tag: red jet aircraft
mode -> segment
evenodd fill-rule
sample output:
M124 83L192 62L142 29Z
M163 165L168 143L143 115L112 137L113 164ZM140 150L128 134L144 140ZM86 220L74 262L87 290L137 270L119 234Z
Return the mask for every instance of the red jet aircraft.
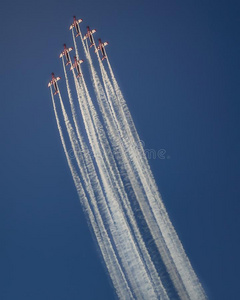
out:
M77 71L77 77L78 79L81 75L80 64L83 63L83 60L77 60L76 55L74 58L74 62L71 67L70 70L73 70L75 67Z
M87 32L84 37L83 39L85 40L85 39L89 38L90 44L90 48L94 45L93 36L91 35L97 31L95 29L91 30L90 31L90 27L88 25L87 27Z
M53 85L55 91L54 94L55 96L58 92L59 93L58 87L57 85L57 81L61 79L60 77L56 77L55 78L54 73L52 73L52 80L48 83L48 87L51 87L49 86Z
M71 30L74 26L75 28L77 33L76 36L77 38L80 34L80 32L79 23L80 23L84 20L80 19L78 19L77 21L76 16L75 16L73 17L74 21L70 27L69 29Z
M61 58L64 54L67 62L66 65L66 67L69 63L70 65L70 59L69 52L73 50L73 48L68 48L67 49L66 44L64 44L64 49L62 53L61 53L59 57Z
M108 45L108 42L106 42L102 43L101 39L99 39L99 44L95 51L96 52L100 50L102 54L102 60L106 59L107 57L106 53L105 46Z

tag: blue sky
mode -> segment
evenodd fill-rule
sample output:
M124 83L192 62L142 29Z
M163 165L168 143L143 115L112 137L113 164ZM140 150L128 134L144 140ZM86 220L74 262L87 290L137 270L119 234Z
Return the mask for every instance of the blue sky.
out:
M237 299L239 295L239 255L240 251L239 228L240 168L239 164L240 142L239 136L240 28L240 4L236 1L142 1L56 1L27 2L14 0L10 2L2 2L0 15L1 33L1 95L0 108L1 170L0 235L1 281L0 298L4 300L81 299L113 299L114 293L84 217L60 142L47 84L52 71L63 77L62 65L58 58L63 42L72 47L71 35L68 29L74 15L84 19L83 30L88 25L98 30L96 37L109 41L108 54L116 75L131 111L140 135L147 149L166 149L165 159L151 159L150 163L168 212L189 257L210 299Z

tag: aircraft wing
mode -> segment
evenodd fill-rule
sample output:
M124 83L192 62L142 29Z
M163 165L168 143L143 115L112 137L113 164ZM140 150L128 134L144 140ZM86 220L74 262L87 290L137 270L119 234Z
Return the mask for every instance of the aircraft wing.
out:
M68 52L72 51L73 49L71 46L69 49L68 47Z
M83 60L79 60L79 62L80 64L84 62Z
M62 52L59 56L60 59L64 54L64 52Z
M80 19L76 22L80 23L84 20Z
M70 31L74 26L74 24L72 24L69 28Z
M92 34L96 32L96 29L94 29L92 30L91 31Z
M109 43L108 42L104 42L103 45L104 46L108 45Z
M52 85L52 81L51 80L48 84L48 88L49 87Z
M57 81L61 79L61 77L56 77L55 81L56 80Z

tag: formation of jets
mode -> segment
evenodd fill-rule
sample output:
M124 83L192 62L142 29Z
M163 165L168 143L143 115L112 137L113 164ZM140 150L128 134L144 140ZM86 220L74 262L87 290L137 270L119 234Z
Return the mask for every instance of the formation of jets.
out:
M95 50L95 54L96 53L100 50L100 51L102 55L102 60L106 59L107 57L105 46L108 45L108 42L102 42L100 38L99 41L98 39L99 43L97 47L94 42L93 35L96 31L96 29L91 30L89 26L87 26L87 33L83 36L83 40L89 39L90 44L90 48L94 46ZM66 44L64 44L64 48L60 55L59 56L60 58L64 56L65 56L66 62L66 66L70 64L71 64L70 70L74 71L74 67L76 69L77 73L77 78L81 77L81 68L80 66L82 62L83 64L83 60L78 60L75 55L74 59L74 63L71 63L69 52L73 50L73 47L67 48ZM76 31L76 37L81 36L81 34L79 24L84 20L80 19L77 19L75 15L73 18L73 22L69 28L71 31L74 27ZM54 90L54 94L55 96L59 92L57 82L62 77L55 77L54 73L52 73L52 78L50 82L48 83L48 87L52 86L53 84Z

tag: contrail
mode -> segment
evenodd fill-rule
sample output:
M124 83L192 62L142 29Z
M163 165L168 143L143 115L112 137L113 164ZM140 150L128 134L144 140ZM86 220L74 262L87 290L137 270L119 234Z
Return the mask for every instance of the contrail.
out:
M197 300L201 295L202 289L200 284L196 284L197 280L196 276L185 254L181 244L174 230L166 212L157 189L153 192L150 188L153 182L147 182L146 179L151 179L151 174L144 174L142 170L150 170L147 162L145 160L145 165L141 164L141 160L134 154L129 158L135 162L134 166L141 181L150 204L153 214L152 218L155 218L161 232L157 232L157 228L150 225L152 234L157 242L158 247L163 259L168 267L169 273L176 287L181 298L185 299L192 298L198 291ZM98 54L97 54L104 85L108 100L111 112L111 116L108 112L108 118L105 117L104 120L108 121L112 115L116 123L117 128L115 128L115 136L120 130L121 139L124 143L124 136L127 134L120 129L124 127L120 123L121 118L117 117L113 107L112 101L116 101L116 95L111 84ZM121 97L120 89L116 90L118 86L115 82L116 91ZM164 240L164 245L162 240L157 239L162 233ZM113 81L116 81L111 68L110 66ZM114 128L113 122L108 128ZM128 144L125 151L131 149ZM145 209L145 216L149 225L146 213L146 206ZM125 104L125 111L129 110ZM170 235L171 241L168 242L168 238ZM158 196L156 200L154 198L155 194ZM102 108L103 101L99 104ZM127 113L130 119L130 113ZM179 251L182 254L179 256ZM139 143L140 145L140 140L138 138ZM167 255L168 250L170 253ZM205 297L204 293L202 297ZM108 63L110 65L109 60ZM165 221L165 223L161 221Z
M135 237L137 240L138 245L140 248L140 253L142 253L142 256L145 261L147 267L150 275L151 276L155 286L158 291L158 293L164 294L165 292L156 270L147 251L145 244L144 244L138 228L137 225L136 221L133 214L130 203L128 198L123 198L123 206L129 219L130 225L131 225L134 232ZM104 93L98 78L96 75L96 72L93 67L91 59L90 58L89 62L92 74L93 80L95 83L95 88L100 105L102 103L106 103L106 98L104 95ZM118 171L116 166L115 165L116 169L114 170L115 174L118 174L118 181L121 182L121 176ZM103 108L103 110L100 111L103 113L103 118L104 120L109 119ZM112 128L113 124L111 124L108 128ZM120 189L124 189L123 184ZM116 154L115 148L114 153ZM114 136L114 134L111 135ZM112 165L114 164L113 162Z
M164 239L169 250L170 254L180 276L176 276L176 279L180 282L176 283L182 291L182 298L190 297L188 299L205 299L206 296L197 278L185 253L181 243L170 221L162 201L148 163L139 137L127 106L112 70L108 57L107 56L107 61L113 83L115 94L118 99L111 97L116 101L114 106L118 109L114 116L118 115L115 122L121 122L119 125L120 130L125 128L126 132L121 133L126 137L130 137L130 141L135 141L135 145L139 145L132 152L132 157L145 189L150 197L154 215L155 215L155 219L161 229ZM175 281L173 273L174 268L170 267L169 272L173 279ZM127 149L132 150L131 146L127 145ZM187 296L184 291L186 288ZM127 141L124 138L123 141Z
M127 228L124 233L128 238L127 240L132 241L129 245L127 250L126 244L126 239L119 240L121 241L116 242L117 247L119 247L119 255L125 255L125 257L132 256L134 257L130 260L133 262L139 260L137 267L139 273L143 267L144 268L142 261L140 259L139 254L132 239L130 233ZM141 285L149 280L147 277L145 270L144 269L142 276L136 281L137 276L128 275L129 279L133 286L135 285L139 288L140 284L138 281L140 281ZM119 215L117 218L118 223L122 218L121 225L117 227L118 231L113 237L116 240L124 234L122 232L119 236L119 229L123 230L122 229L127 226L127 224L124 219L124 216ZM109 206L112 212L111 217L116 219L117 214L119 214L119 206L117 211L113 212L113 206L111 202ZM151 297L150 289L151 291L151 286L149 283L146 289L148 292L148 297L153 299L157 298L153 295ZM89 126L91 122L90 116L85 123L87 132L89 132ZM66 76L67 81L67 88L69 97L71 100L71 93L70 91L67 77ZM106 166L104 170L105 174L101 177L106 181L106 176L108 176ZM93 146L94 151L99 147L95 138L94 148ZM142 296L139 294L139 289L134 288L135 292L138 296L138 298ZM78 94L80 96L81 91L79 89L78 83L76 86ZM107 192L108 197L112 197L113 199L113 194L109 194L109 189L108 187ZM85 115L90 115L86 112L85 108L81 107L81 110L84 111ZM126 271L129 275L129 271L124 261ZM95 135L93 131L89 136L90 138ZM98 161L102 160L101 159L101 154L98 155ZM110 184L102 182L107 188ZM74 150L75 155L78 155L78 151ZM121 251L125 245L125 251ZM81 105L81 98L79 97L80 105ZM63 66L65 70L65 66L63 62ZM101 168L99 172L102 172ZM90 100L88 98L88 103ZM86 99L85 104L86 106ZM116 194L115 197L116 199ZM66 71L65 74L66 75Z
M105 156L101 151L101 149L97 143L97 138L91 143L95 145L92 148L93 152L95 152L97 148L99 151L97 155L96 155L98 159L97 162L103 182L105 188L110 185L111 189L114 189L114 186L117 186L118 184L110 172L109 174L109 168L106 168L106 159L105 162L102 156ZM129 241L133 241L129 245L129 249L131 249L131 255L135 255L135 261L139 261L138 270L140 273L140 267L142 264L138 252L128 229L126 229L125 235L127 234ZM113 203L109 202L109 206L112 213L112 217L116 218L117 214L121 213L117 218L118 223L121 219L121 228L128 226L124 217L122 214L121 207L119 205L120 200L117 200L118 209L114 213L112 209ZM89 134L90 139L94 136L94 132L90 134L90 128L88 128L91 123L91 113L85 111L85 114L89 116L89 117L85 122L86 129ZM122 252L123 243L127 244L126 243L123 238L119 245L121 245L119 249L119 253L126 256L126 251ZM145 281L149 280L145 274L146 272L144 271L142 276ZM114 201L114 197L118 198L116 192L113 198L113 192L110 196ZM100 136L100 144L103 148L103 143ZM133 281L132 276L128 275L130 281ZM135 293L139 295L139 292L135 287ZM139 286L135 277L134 281L136 282L134 284ZM88 98L88 103L92 104L90 98ZM80 101L81 110L84 110L83 104L82 107ZM126 271L129 275L128 267L126 270L126 264L125 266ZM80 94L79 88L77 83L77 90ZM106 178L109 178L109 183L106 182ZM107 191L109 197L109 187ZM96 116L95 114L94 120L96 120ZM119 237L115 236L115 240ZM85 104L86 106L86 99ZM125 249L128 251L130 250ZM92 126L93 129L93 123ZM99 123L98 126L99 128ZM109 151L108 154L109 156ZM149 296L150 298L150 293Z
M92 227L100 248L102 254L115 287L116 291L120 298L124 298L127 294L131 300L133 296L120 266L109 237L103 223L100 212L98 210L96 201L93 196L91 199L94 209L94 213L93 213L89 204L85 193L80 180L68 154L59 119L56 108L55 102L53 96L51 89L51 92L54 110L60 136L69 167L71 171L74 182L78 192L80 201L88 215ZM65 121L65 124L68 129L69 133L73 132L66 113L60 94L59 93L59 97L61 104ZM84 178L87 173L82 171L81 174Z
M81 174L87 188L89 196L97 214L98 218L100 218L100 214L97 207L97 202L99 203L103 210L108 210L105 202L104 195L97 177L91 157L87 148L82 139L77 122L75 109L69 86L68 79L64 62L62 59L68 93L70 103L73 117L80 145L82 146L83 154L85 156L86 166L84 164L84 159L79 160L79 155L81 158L81 151L77 151L78 147L76 140L76 138L73 133L71 135L71 128L68 130L70 137L75 156L78 162L79 169L81 170ZM120 266L117 260L115 255L115 262L118 266L119 272L121 272L122 281L126 287L125 287L129 292L129 288L126 279ZM62 101L61 102L62 109L66 120L68 120ZM123 287L124 289L123 283L120 289L116 287L117 291L122 293ZM105 229L101 219L101 225L104 229L106 235L106 229ZM95 197L94 189L97 195L97 201ZM113 248L111 244L110 244L109 245L113 252ZM114 279L119 281L119 276ZM74 72L74 79L77 80ZM109 236L107 241L110 243ZM91 181L88 175L88 173L91 177ZM111 219L111 227L113 222ZM131 291L130 296L132 297ZM92 186L90 185L92 181Z
M161 232L157 232L156 222L153 222L154 218L152 214L151 207L147 207L147 201L145 201L149 199L149 193L147 194L147 198L145 198L144 192L139 185L136 176L131 167L132 158L129 161L125 154L128 153L128 148L122 148L122 142L118 143L119 142L113 139L118 136L119 130L121 135L122 134L121 130L117 127L118 123L116 115L112 108L111 101L115 96L109 80L103 66L98 54L98 59L100 66L102 76L107 96L108 102L104 99L97 99L103 116L104 121L106 121L106 126L113 145L117 145L119 146L117 150L119 152L118 159L124 162L130 181L141 208L144 214L146 221L152 232L154 238L158 238L159 242L157 244L162 255L163 259L167 265L171 265L171 270L176 270L175 265L173 265L171 258L167 253L168 249L166 247L164 240L159 238L162 236ZM175 285L177 286L178 290L182 297L186 297L185 290L181 291L181 287L178 283L179 275L172 272L170 275L174 281ZM111 119L113 121L110 123L109 123ZM122 136L120 136L121 140L122 140ZM98 85L101 88L100 84ZM90 64L91 66L91 59Z
M91 31L88 26L88 36L94 46L100 70L100 77L95 68L88 44L88 38L84 41L79 27L79 34L86 59L88 64L92 85L99 107L95 107L80 64L77 73L82 75L77 79L69 53L64 53L71 66L74 93L72 94L63 55L62 60L68 98L74 127L72 125L53 74L53 78L50 85L54 83L55 94L59 95L59 102L62 113L67 135L74 154L74 160L70 159L57 111L53 93L51 88L51 94L55 116L62 144L73 179L82 205L91 226L110 276L119 299L154 299L168 300L172 299L191 300L207 299L203 289L186 255L181 243L169 218L163 203L131 115L114 74L109 60L106 55L107 70L100 57ZM79 54L73 28L72 33L76 57L75 68L79 62ZM76 109L76 103L80 110L80 116Z
M113 121L108 103L105 99L98 99L98 101L104 121L106 121L106 127L108 132L108 136L109 136L113 146L113 151L118 160L121 173L121 176L125 177L126 174L130 179L130 183L137 197L140 197L139 201L141 202L145 200L142 196L141 188L135 178L135 175L130 167L129 162L126 156L125 151L123 148L120 138L122 138L118 136L118 130L115 126L114 119ZM124 203L126 211L129 217L129 220L134 229L136 233L141 252L143 253L143 257L147 260L146 263L150 273L152 275L152 279L157 287L161 288L161 281L160 281L155 268L144 243L139 233L129 200ZM109 93L113 98L113 92L111 89L108 93L107 88L106 90L107 98L110 98ZM105 83L106 79L106 74L102 71L102 75L105 88L107 87ZM98 55L99 63L102 63ZM94 77L94 70L93 75Z

